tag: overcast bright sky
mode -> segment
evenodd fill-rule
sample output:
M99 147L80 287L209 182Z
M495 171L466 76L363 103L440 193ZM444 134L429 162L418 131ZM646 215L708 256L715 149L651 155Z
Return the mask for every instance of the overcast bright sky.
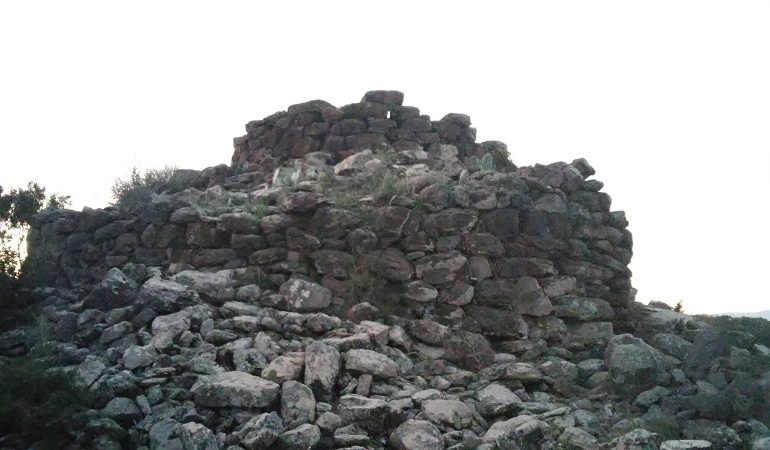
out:
M155 168L167 165L195 169L230 161L233 137L243 134L243 124L308 99L321 98L339 106L358 101L367 89L404 90L407 103L438 119L450 111L470 114L480 140L504 140L518 166L587 157L614 200L613 208L626 210L634 237L633 283L639 290L638 300L684 301L688 313L770 310L767 282L770 250L770 25L770 1L694 1L402 2L385 2L341 1L278 2L100 1L2 2L0 8L0 184L7 188L36 180L53 192L72 194L74 208L106 206L112 181L134 167Z

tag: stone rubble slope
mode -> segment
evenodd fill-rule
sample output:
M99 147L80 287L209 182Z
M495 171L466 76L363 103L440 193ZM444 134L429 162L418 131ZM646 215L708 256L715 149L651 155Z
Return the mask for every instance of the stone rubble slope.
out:
M215 449L623 449L770 448L770 349L752 333L725 331L660 305L645 307L635 303L629 268L633 241L623 212L611 211L611 201L586 160L518 168L509 161L504 143L476 143L469 116L453 113L436 122L403 104L403 93L371 90L361 102L338 108L320 100L299 104L246 126L247 136L236 138L232 167L215 167L188 174L184 185L157 194L145 204L99 209L44 211L30 230L30 257L39 286L28 293L40 303L42 317L52 324L54 345L81 382L98 395L99 408L72 419L76 448ZM0 334L0 353L10 356L26 353L24 329Z
M107 281L124 296L125 307L90 309L85 302L104 287L100 284L73 304L74 291L61 288L39 288L35 295L44 296L42 315L54 324L56 352L72 363L64 368L97 394L101 407L73 419L73 433L80 447L168 449L481 449L626 449L767 448L770 438L768 403L769 374L754 371L770 358L770 350L744 335L735 336L726 356L713 358L714 330L673 311L653 310L672 317L664 326L649 342L629 334L613 335L604 351L591 355L552 345L537 354L499 352L482 334L447 327L431 319L408 319L385 315L367 302L355 305L346 317L306 311L290 298L299 287L311 293L324 287L305 280L289 279L279 291L262 290L252 284L235 283L231 288L250 292L250 297L213 303L204 299L211 285L189 287L167 278L159 269L130 264L110 271ZM11 332L0 337L4 354L14 350ZM218 289L225 288L228 279L220 277Z

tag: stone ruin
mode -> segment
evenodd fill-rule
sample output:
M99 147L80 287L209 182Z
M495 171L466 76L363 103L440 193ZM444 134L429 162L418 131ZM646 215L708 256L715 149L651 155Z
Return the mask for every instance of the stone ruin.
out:
M611 338L617 313L633 301L630 269L632 238L623 212L611 212L611 197L601 191L602 183L589 178L595 173L586 160L518 168L509 160L505 145L496 141L477 143L469 116L452 113L435 122L414 107L402 106L403 94L390 91L367 92L361 102L338 108L318 99L246 124L247 135L235 139L232 166L242 173L225 178L212 176L205 191L160 196L134 210L113 209L58 212L42 218L32 233L30 256L56 266L46 271L66 287L99 281L109 269L127 263L215 272L232 279L257 276L277 287L292 276L301 276L330 289L332 296L342 298L364 278L378 287L380 300L408 317L432 318L503 339L517 339L522 336L565 339L574 344ZM370 177L386 158L398 171L392 175L409 187L408 192L377 201L365 189L352 205L336 206L331 190L355 191L351 184ZM292 171L303 178L290 186L276 186L278 172ZM248 212L249 201L262 201L265 206L262 218ZM207 212L207 203L231 203L233 207ZM219 303L234 299L235 290L228 290L217 297ZM324 189L318 188L325 174L332 174Z
M659 448L661 437L628 418L653 413L678 421L683 437L704 437L713 429L731 435L718 411L660 399L713 391L693 384L708 364L687 359L692 342L676 333L698 329L689 316L660 309L646 309L643 335L652 345L626 332L640 334L639 311L631 281L632 238L624 212L611 211L611 200L587 160L517 168L501 141L478 142L468 115L452 113L437 121L404 103L400 91L370 91L358 102L338 108L322 100L309 101L246 124L246 135L235 138L231 165L181 172L144 203L96 209L45 211L39 215L29 235L29 261L39 285L47 287L48 316L57 323L59 342L77 343L65 350L81 361L78 369L94 387L107 385L117 376L130 377L140 389L114 396L102 412L130 434L98 435L96 442L151 448L362 448L433 449ZM621 409L638 412L612 413L602 409L611 394ZM675 439L661 448L711 448L682 445Z
M470 117L464 114L449 113L439 121L432 121L428 115L421 115L419 108L402 105L404 94L394 91L369 91L360 102L337 108L322 100L316 100L291 106L285 111L278 112L261 120L246 123L247 134L234 140L235 151L232 160L232 166L250 166L262 168L274 168L293 158L300 159L311 153L321 152L328 163L335 164L364 150L379 151L392 150L410 155L426 151L438 160L442 152L450 151L468 167L478 167L478 161L488 154L493 155L498 170L508 172L516 169L508 158L504 143L493 141L476 144L476 129L471 127ZM447 150L444 146L453 145L455 150ZM450 170L454 173L455 165Z

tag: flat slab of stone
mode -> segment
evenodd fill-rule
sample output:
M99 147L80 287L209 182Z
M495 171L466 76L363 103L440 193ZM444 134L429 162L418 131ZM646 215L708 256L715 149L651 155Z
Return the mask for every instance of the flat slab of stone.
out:
M456 400L435 399L426 401L422 403L422 411L432 422L436 423L449 425L456 429L461 429L470 426L473 421L473 414L469 407L464 403Z
M233 371L202 377L191 389L196 403L203 406L214 407L261 408L268 406L276 400L281 387L276 383L241 371Z
M711 442L703 440L670 440L662 443L660 449L663 450L685 450L706 449L710 449L714 448L711 443Z
M345 356L345 368L349 370L365 373L384 378L392 378L397 376L398 366L391 358L375 351L363 349L354 349L347 352Z

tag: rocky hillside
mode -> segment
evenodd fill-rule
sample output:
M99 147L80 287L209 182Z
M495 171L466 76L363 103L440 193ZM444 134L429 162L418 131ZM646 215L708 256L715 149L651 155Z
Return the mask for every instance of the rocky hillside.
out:
M747 313L728 313L724 315L735 317L747 317L762 318L770 321L770 310L766 310L764 311L755 312Z
M623 212L611 211L611 201L586 160L516 168L502 142L476 142L469 116L452 113L437 121L403 104L403 93L372 90L359 102L339 108L316 99L246 124L247 135L236 139L232 165L181 173L148 201L102 209L46 211L39 216L30 234L29 259L37 285L26 294L52 329L45 343L57 356L59 370L70 373L95 396L90 410L72 417L69 432L73 448L236 449L620 449L770 448L770 339L760 324L738 329L635 303L631 279L632 238ZM25 328L0 335L0 351L11 360L35 349ZM0 441L10 448L26 448L35 439L11 434Z

